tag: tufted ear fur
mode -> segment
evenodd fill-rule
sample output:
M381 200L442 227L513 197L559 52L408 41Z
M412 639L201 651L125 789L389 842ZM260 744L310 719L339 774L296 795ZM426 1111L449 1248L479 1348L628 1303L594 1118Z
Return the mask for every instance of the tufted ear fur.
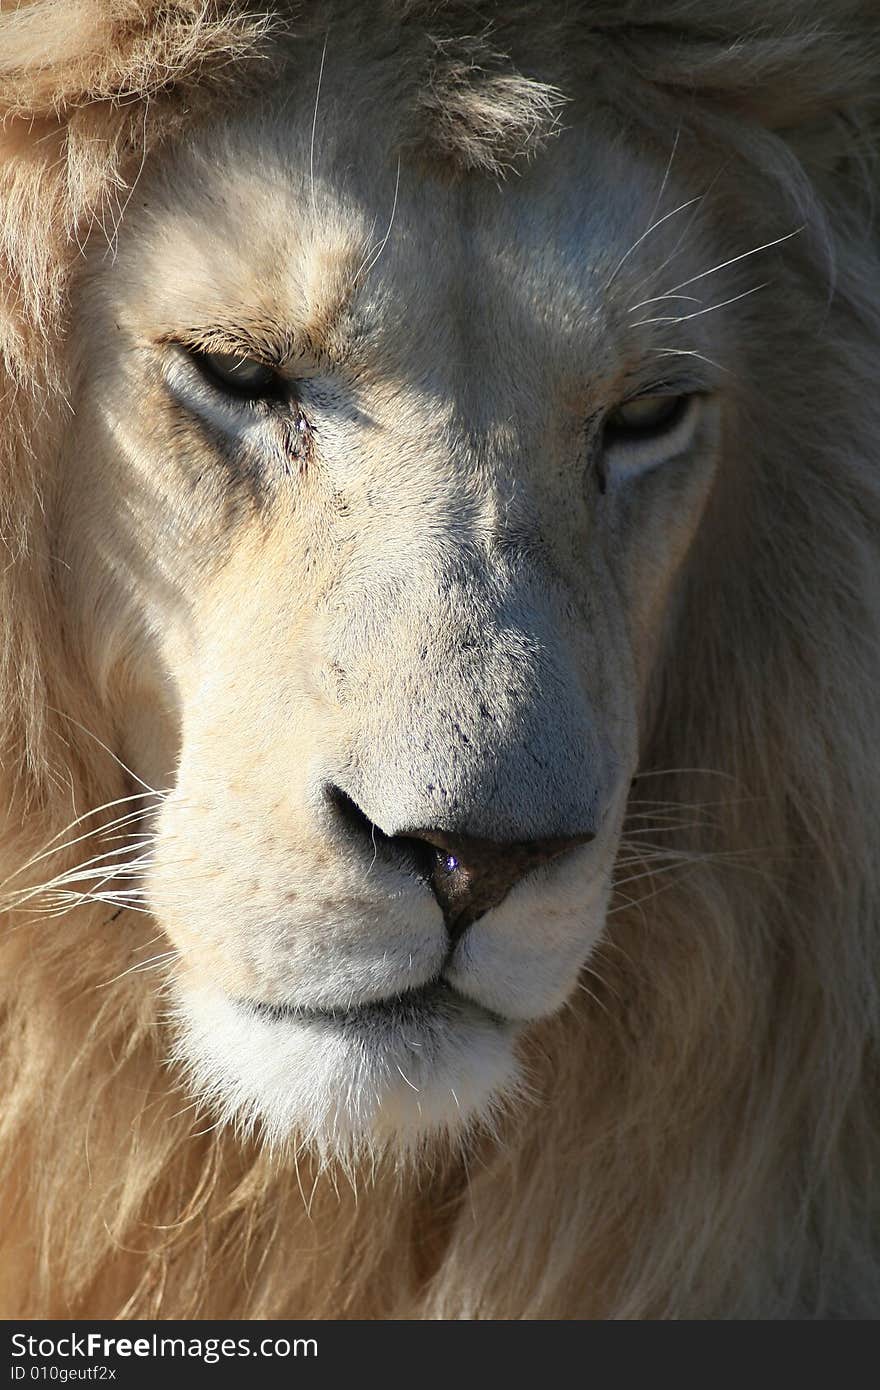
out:
M569 79L579 73L597 88L636 92L643 83L670 94L679 105L688 100L776 131L789 131L844 110L875 114L880 104L880 6L870 0L732 0L586 0L578 5L495 3L490 0L390 0L386 7L436 36L438 54L454 35L467 35L472 53L459 46L456 76L488 74L498 53L511 54L524 74L530 71L529 55L556 51Z

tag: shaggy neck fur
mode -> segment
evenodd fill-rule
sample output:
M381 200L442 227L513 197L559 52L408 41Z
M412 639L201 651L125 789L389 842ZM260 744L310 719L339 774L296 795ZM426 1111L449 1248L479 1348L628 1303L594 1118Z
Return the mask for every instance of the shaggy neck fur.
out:
M878 1005L877 586L880 331L874 251L846 207L823 231L838 277L827 308L826 259L807 238L756 324L756 351L747 373L750 467L718 489L683 584L644 724L643 775L634 785L618 894L606 937L572 1006L527 1040L533 1097L495 1142L477 1140L468 1156L437 1153L416 1173L377 1158L374 1170L348 1174L274 1160L196 1112L169 1070L159 975L130 967L164 949L149 917L86 905L55 915L13 904L13 889L47 879L44 861L22 868L77 816L130 790L79 723L113 747L113 722L66 651L50 578L53 440L64 419L63 303L77 238L141 159L131 107L113 105L113 92L145 91L170 52L184 92L209 75L212 54L247 53L261 33L242 7L199 35L201 5L172 6L180 32L147 31L149 5L113 36L82 32L39 87L24 59L1 70L4 109L55 124L68 175L63 189L44 152L0 164L9 207L0 248L6 414L0 451L2 513L3 707L3 1055L0 1187L5 1197L2 1307L6 1317L694 1317L875 1316L880 1296L873 1174L880 1160L876 1048ZM730 146L742 164L743 200L799 197L819 226L822 197L853 186L852 154L838 186L822 149L812 190L793 153L740 114L743 74L757 71L740 57L740 83L718 63L705 129L725 139L721 95L731 95ZM788 6L762 5L766 36L755 52L768 69L774 21L786 40L774 58L791 101L813 116L861 84L862 56L830 39L818 57L812 27L798 51ZM674 824L666 863L639 825ZM105 143L104 162L85 162L89 118ZM818 6L843 26L866 6ZM737 6L734 17L745 34L759 7ZM102 6L68 5L86 19Z

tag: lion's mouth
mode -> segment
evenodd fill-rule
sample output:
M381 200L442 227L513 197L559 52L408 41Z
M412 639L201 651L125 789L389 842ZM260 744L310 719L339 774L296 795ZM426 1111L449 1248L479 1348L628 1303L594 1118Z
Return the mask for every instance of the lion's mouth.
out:
M410 990L360 1004L319 1007L290 1004L277 1005L248 999L239 1001L240 1006L268 1020L304 1023L329 1023L361 1030L372 1027L384 1029L409 1024L417 1025L446 1016L450 1018L464 1005L498 1024L506 1022L501 1016L459 993L443 979L436 978Z
M519 1027L469 1000L438 974L412 989L348 1007L308 1007L268 1004L245 998L235 1000L216 985L183 983L176 998L177 1033L173 1051L193 1090L216 1107L224 1121L262 1126L269 1146L304 1142L347 1156L390 1143L402 1151L414 1151L430 1136L456 1135L498 1113L520 1093L520 1067L514 1051Z

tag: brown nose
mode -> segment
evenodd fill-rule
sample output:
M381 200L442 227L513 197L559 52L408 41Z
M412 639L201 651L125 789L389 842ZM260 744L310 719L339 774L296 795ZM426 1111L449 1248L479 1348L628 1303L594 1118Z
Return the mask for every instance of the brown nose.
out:
M466 834L429 829L408 830L392 836L386 835L341 788L328 784L324 792L337 824L375 860L377 854L428 879L444 915L447 930L454 939L472 923L501 902L518 881L539 866L596 837L592 830L563 837L501 842Z
M450 936L457 937L472 923L503 900L515 884L534 869L570 850L595 838L593 831L571 837L502 843L480 838L419 829L406 837L427 844L434 850L430 883L443 913Z

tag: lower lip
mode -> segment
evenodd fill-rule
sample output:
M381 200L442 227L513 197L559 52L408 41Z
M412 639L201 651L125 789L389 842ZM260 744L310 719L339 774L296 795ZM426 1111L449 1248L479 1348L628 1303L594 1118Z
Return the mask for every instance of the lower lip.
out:
M372 1026L386 1028L390 1025L417 1024L443 1013L450 1013L463 1006L476 1010L499 1023L504 1023L503 1019L460 995L443 981L435 980L413 990L394 997L367 1003L348 1009L337 1008L327 1009L268 1004L246 1000L248 1008L254 1009L261 1017L271 1020L304 1023L325 1023L362 1028Z

